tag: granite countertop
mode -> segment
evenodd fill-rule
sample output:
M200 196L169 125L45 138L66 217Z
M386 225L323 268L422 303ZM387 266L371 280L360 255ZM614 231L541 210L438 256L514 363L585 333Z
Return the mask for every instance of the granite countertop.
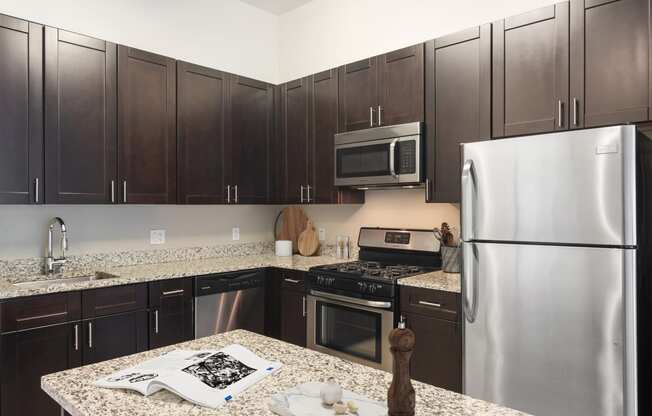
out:
M241 330L204 338L176 345L44 376L41 381L42 389L73 416L138 416L143 415L192 416L227 415L235 416L274 415L267 407L267 403L271 395L309 381L321 381L333 376L344 388L376 400L385 401L391 378L390 373L357 364L260 335ZM200 408L166 391L161 391L147 397L131 391L98 388L93 384L96 379L154 357L173 349L218 349L234 343L241 344L266 359L282 362L284 366L279 372L261 381L219 409ZM515 416L523 413L478 400L419 382L413 382L416 393L416 415L470 415Z
M440 270L434 272L422 274L405 278L398 280L398 285L408 286L445 291L457 293L461 293L461 281L459 273L446 273Z
M298 255L290 257L278 257L273 254L234 256L186 261L179 261L116 267L95 268L87 270L79 270L52 277L58 279L89 275L99 271L116 277L89 281L53 284L46 287L30 288L16 286L12 283L17 283L38 280L45 280L48 276L41 275L4 279L0 279L0 300L17 297L96 288L168 279L258 268L275 267L305 271L314 266L341 262L350 260L326 256L303 257Z

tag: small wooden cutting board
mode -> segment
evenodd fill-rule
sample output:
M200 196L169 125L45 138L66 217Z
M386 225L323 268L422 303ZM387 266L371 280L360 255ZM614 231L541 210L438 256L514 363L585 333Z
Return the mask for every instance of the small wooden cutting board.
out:
M314 255L317 251L319 247L319 240L312 221L308 220L306 228L299 236L298 241L298 245L299 253L304 256L310 256Z
M298 240L299 236L306 227L308 221L307 217L301 208L296 206L290 206L283 209L280 218L282 224L276 235L276 240L288 240L292 241L293 253L298 253Z

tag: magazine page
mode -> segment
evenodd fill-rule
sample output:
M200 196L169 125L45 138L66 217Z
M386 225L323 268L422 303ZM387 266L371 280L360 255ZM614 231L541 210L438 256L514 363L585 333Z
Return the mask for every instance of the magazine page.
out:
M158 378L153 385L161 384L185 399L203 406L216 408L231 400L240 393L281 368L281 363L264 360L242 346L234 344L214 353L198 362L190 364L179 371L165 374Z
M220 406L265 377L281 368L281 363L264 360L240 345L234 344L219 350L175 350L129 368L114 373L96 381L97 387L129 389L135 390L146 396L165 388L191 402L204 406L214 408Z

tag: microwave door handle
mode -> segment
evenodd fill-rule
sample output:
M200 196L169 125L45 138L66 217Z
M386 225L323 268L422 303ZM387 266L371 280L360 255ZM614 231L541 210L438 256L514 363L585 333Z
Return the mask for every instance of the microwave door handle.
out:
M462 192L462 199L461 203L462 216L461 239L466 242L473 240L473 231L474 227L473 223L474 215L474 209L473 204L475 188L475 171L473 161L469 159L464 162L461 178Z
M395 155L396 143L397 143L399 139L395 139L390 143L389 154L389 167L390 173L392 177L397 178L397 176L395 166Z

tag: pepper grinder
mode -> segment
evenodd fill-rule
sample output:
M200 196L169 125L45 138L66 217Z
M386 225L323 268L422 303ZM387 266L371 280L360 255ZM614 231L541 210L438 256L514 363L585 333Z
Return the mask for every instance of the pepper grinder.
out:
M415 392L411 382L409 371L410 360L415 344L415 335L413 331L405 327L405 323L402 316L397 329L392 330L389 335L390 349L393 356L393 378L388 393L388 416L414 416L415 412Z

